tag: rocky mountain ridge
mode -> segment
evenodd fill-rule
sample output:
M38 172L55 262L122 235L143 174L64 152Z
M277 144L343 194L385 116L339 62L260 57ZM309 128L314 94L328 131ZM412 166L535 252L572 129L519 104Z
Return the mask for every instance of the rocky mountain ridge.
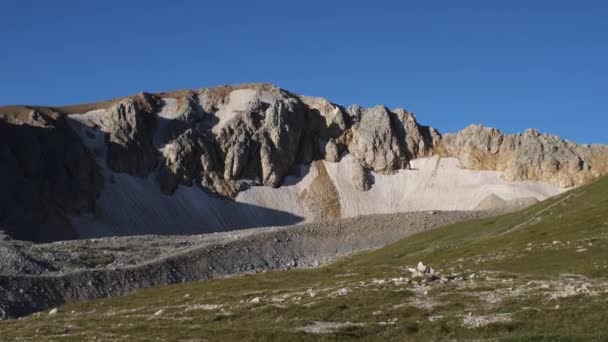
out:
M253 186L281 187L284 180L297 166L319 160L336 163L349 154L353 160L352 184L361 191L368 191L374 184L373 173L388 175L410 167L411 160L435 155L459 160L463 167L470 169L502 171L505 179L511 181L539 180L565 188L580 185L608 171L608 147L599 145L578 145L531 129L522 134L509 135L492 128L470 126L457 133L443 135L431 127L420 125L414 114L402 109L390 110L383 106L364 108L358 106L342 107L324 99L297 95L269 84L247 84L156 94L141 93L135 96L89 105L62 107L0 107L0 177L9 191L0 196L0 229L18 238L46 240L43 230L55 231L54 226L64 226L70 215L95 211L95 200L107 182L113 182L113 176L103 177L102 169L143 178L153 177L164 194L172 195L180 185L201 187L202 191L224 198L234 198L241 192ZM51 225L42 229L23 227L35 227Z

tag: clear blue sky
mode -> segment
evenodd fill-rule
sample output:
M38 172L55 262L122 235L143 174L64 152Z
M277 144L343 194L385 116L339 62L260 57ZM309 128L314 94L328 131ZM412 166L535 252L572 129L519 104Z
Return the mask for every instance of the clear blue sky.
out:
M146 91L157 91L245 82L270 82L295 92L326 97L336 103L403 107L415 112L422 123L430 124L444 132L457 130L471 123L480 123L515 133L531 126L581 143L608 143L608 1L542 0L356 1L167 1L1 0L0 5L0 104L43 104L54 105L95 101Z

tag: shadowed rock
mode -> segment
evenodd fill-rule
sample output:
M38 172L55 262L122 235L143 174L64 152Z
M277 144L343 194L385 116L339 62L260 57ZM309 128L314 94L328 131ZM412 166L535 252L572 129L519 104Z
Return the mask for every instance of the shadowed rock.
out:
M68 216L92 211L104 183L97 165L78 137L67 124L64 117L60 115L50 116L33 110L25 114L7 115L0 118L0 190L0 228L13 238L34 241L53 241L61 239L72 239L77 237Z

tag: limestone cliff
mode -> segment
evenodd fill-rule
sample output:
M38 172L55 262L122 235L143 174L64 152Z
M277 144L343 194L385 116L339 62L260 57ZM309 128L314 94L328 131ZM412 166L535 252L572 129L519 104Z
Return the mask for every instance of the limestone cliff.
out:
M64 107L0 107L0 178L5 184L0 203L0 230L18 231L28 238L42 240L46 238L25 233L31 227L46 224L59 224L69 228L68 216L84 212L96 213L95 202L105 182L113 183L118 174L154 181L164 196L172 196L180 186L196 187L215 197L233 199L251 186L281 187L288 176L301 165L310 165L315 161L337 163L349 154L348 180L358 191L369 191L374 185L374 174L391 175L402 169L409 169L412 159L435 156L457 158L466 169L500 171L506 181L543 181L564 188L580 185L600 175L608 173L608 146L580 145L532 130L513 135L503 134L499 130L480 126L470 126L457 133L442 135L432 127L420 125L414 114L402 109L391 110L383 106L364 108L358 106L342 107L325 99L298 95L269 84L246 84L154 94L143 93L133 96L99 103ZM317 217L336 217L340 215L339 195L330 177L322 173L313 187L299 194L299 200ZM66 227L62 236L75 237ZM323 198L325 205L314 204L316 198Z
M510 135L501 133L498 129L484 127L477 125L472 125L457 133L444 135L437 149L439 154L458 158L464 167L472 169L479 169L503 171L503 178L513 181L532 180L542 180L566 188L580 185L608 172L608 147L600 145L582 145L563 140L556 136L547 134L542 134L535 130L530 129L523 133Z

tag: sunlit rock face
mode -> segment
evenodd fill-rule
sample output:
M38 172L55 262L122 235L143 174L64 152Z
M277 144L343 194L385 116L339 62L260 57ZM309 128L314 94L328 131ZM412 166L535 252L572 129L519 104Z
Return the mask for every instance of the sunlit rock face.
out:
M532 203L585 183L608 172L608 147L598 145L580 145L532 130L513 135L503 134L500 130L472 125L457 133L443 135L431 127L420 125L414 114L402 109L391 110L383 106L365 108L355 105L343 107L322 98L297 95L269 84L247 84L164 93L138 95L100 103L63 107L0 107L2 178L4 182L24 185L9 195L5 192L0 203L0 229L34 240L52 240L57 229L57 239L113 235L195 233L294 223L311 220L413 210L462 210L485 209L522 199L521 203ZM52 226L42 239L37 232L24 233L34 222L24 217L35 217L36 227Z
M542 134L535 130L530 129L521 134L508 135L501 133L498 129L484 127L477 125L472 125L457 133L444 135L441 142L445 155L458 158L466 168L474 169L503 171L505 180L541 180L564 188L577 186L589 181L607 172L608 168L607 147L600 145L582 145L563 140L556 136L547 134Z

